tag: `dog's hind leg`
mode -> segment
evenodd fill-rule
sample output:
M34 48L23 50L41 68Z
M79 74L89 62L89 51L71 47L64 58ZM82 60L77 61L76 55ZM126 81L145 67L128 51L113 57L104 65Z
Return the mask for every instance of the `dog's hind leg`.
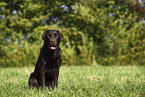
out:
M31 76L30 74L28 85L29 83L29 88L32 89L33 87L37 87L35 88L39 89L39 86L35 75L33 74L35 73L31 73Z

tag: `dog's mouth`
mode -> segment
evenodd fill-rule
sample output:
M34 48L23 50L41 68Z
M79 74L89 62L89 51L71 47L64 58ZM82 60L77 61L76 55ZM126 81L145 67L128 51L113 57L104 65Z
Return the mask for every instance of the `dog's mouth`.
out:
M53 49L51 50L56 50L54 49L58 48L53 46L49 48Z
M58 47L57 46L53 44L54 45L50 45L50 49L53 50L54 50Z

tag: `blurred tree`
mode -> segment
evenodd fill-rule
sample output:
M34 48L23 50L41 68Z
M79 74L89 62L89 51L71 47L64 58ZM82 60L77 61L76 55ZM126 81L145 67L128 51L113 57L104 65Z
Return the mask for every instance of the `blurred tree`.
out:
M19 62L15 62L15 60L11 59L10 60L10 57L16 59L20 61L23 61L21 65L29 65L33 62L29 61L31 59L35 61L38 55L38 51L39 50L37 45L41 43L41 34L47 29L54 29L52 28L58 29L58 28L53 26L58 26L61 19L63 17L67 14L72 12L73 11L72 6L78 1L74 0L75 1L68 0L66 3L66 0L61 0L57 1L51 0L12 0L11 1L7 0L1 0L0 3L0 50L0 55L2 58L0 62L5 66L11 65L10 66L18 65ZM35 55L29 55L32 54L28 52L30 52L32 48L35 49L33 48L38 49L33 51L36 51L32 53L36 53ZM22 54L25 59L25 62L24 61L24 60L16 56L21 56ZM26 57L27 54L30 57L26 58L24 57ZM27 46L32 46L28 48Z
M47 29L58 29L63 33L65 37L61 45L63 58L63 63L66 65L89 65L99 63L97 64L108 65L118 64L116 65L136 64L145 65L145 35L144 20L145 6L143 6L143 2L132 0L70 0L36 0L10 0L12 1L1 0L0 3L0 58L1 56L0 63L4 66L23 66L34 65L37 59L39 52L40 45L42 45L41 34Z
M89 40L93 38L93 41L94 45L92 49L96 52L90 53L94 57L95 54L97 63L105 65L116 64L120 65L133 64L138 64L142 65L145 64L145 61L143 57L145 56L144 49L145 49L144 42L145 36L144 29L144 25L141 16L144 20L144 6L141 7L142 10L138 12L135 8L133 4L139 3L132 0L90 0L92 1L84 0L80 0L75 6L73 6L74 10L75 10L73 14L70 14L61 21L62 25L63 25L68 28L75 28L77 32L73 32L70 36L69 34L69 39L74 41L72 45L75 45L76 55L77 53L77 58L83 54L83 58L89 54L85 54L83 53L88 53L90 52L82 52L82 49L80 49L80 46L84 47L83 41L83 37L81 35L83 32L86 37L86 41L93 42ZM134 49L138 47L138 50ZM79 60L81 60L81 56ZM134 40L133 38L134 35Z
M1 28L2 31L0 32L4 32L8 34L6 35L9 36L13 33L11 32L15 32L20 33L21 31L24 36L25 34L25 38L28 39L28 34L33 33L34 29L40 26L48 25L52 24L57 25L55 24L59 23L60 19L66 15L68 13L70 13L74 10L70 7L75 4L76 1L74 0L75 1L68 0L67 2L64 0L55 1L51 0L50 1L46 0L38 0L40 1L34 0L23 0L25 1L19 0L4 1L6 0L0 2L1 12L0 14L1 18L1 22L3 22L3 26ZM31 39L32 38L34 37L32 37L30 39L34 41L36 40ZM5 38L7 38L6 36Z

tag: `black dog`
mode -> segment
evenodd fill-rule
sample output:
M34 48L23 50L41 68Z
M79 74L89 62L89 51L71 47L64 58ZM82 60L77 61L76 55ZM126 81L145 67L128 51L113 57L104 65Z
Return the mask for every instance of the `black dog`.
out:
M39 57L35 66L35 68L34 72L32 72L29 78L29 86L30 88L35 87L39 88L40 87L45 88L45 86L48 86L48 88L52 88L53 90L53 88L58 86L58 79L59 73L59 69L61 65L61 50L59 46L60 43L63 39L63 35L57 30L47 30L43 33L42 38L44 40L44 44L41 49L40 52L40 53Z

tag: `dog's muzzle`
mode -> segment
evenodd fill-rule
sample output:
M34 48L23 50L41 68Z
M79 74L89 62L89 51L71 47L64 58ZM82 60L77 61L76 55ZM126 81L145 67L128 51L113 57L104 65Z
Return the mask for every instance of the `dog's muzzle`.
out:
M56 46L56 42L55 41L51 41L51 49L55 50L57 47Z

